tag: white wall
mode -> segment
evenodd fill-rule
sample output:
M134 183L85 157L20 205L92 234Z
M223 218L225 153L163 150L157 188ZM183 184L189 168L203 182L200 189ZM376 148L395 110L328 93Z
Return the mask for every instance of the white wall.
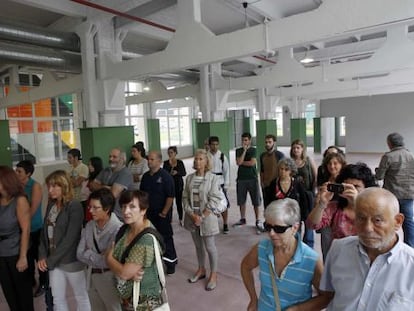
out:
M389 133L398 132L404 136L407 148L414 151L414 93L402 93L398 94L392 94L344 98L321 100L320 107L320 111L321 117L335 117L346 116L346 152L382 153L388 149L386 142L386 137Z

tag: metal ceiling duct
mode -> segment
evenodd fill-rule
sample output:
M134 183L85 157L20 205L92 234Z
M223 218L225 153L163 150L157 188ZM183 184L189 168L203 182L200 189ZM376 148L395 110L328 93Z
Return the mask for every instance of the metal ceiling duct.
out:
M48 47L66 50L76 52L80 52L80 39L75 33L63 32L51 30L27 24L13 22L2 19L0 21L0 40L5 40L21 42L35 45Z
M23 66L33 66L47 68L62 72L81 73L81 59L80 55L64 51L59 51L51 49L38 47L32 45L12 43L8 42L0 41L0 60Z

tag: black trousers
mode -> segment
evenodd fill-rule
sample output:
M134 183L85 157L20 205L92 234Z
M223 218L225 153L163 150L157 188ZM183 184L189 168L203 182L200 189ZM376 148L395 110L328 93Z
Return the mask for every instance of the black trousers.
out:
M18 272L16 265L19 256L10 256L8 257L0 257L0 283L2 287L4 295L11 311L34 311L31 276L27 268L24 272Z
M36 283L35 277L36 263L38 259L38 251L40 240L40 234L42 230L40 228L38 231L32 232L30 234L30 248L29 248L27 257L28 259L28 269L31 276L32 284L33 287ZM45 286L47 274L47 272L43 272L39 270L39 286Z
M182 199L182 195L183 191L182 186L180 189L176 184L175 193L175 199L178 215L179 216L179 220L183 220L183 212Z
M166 217L164 218L158 216L158 213L154 214L148 215L148 218L163 237L166 249L163 256L164 258L164 262L167 267L174 267L177 263L177 256L174 244L173 236L173 232L171 224L172 214L172 209L170 209Z

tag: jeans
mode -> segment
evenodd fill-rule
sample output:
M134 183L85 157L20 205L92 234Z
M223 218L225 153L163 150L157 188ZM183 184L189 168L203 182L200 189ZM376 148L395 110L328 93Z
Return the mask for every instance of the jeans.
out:
M305 226L303 240L303 242L309 246L309 247L313 248L314 246L314 233L313 229L307 228L305 224Z
M404 221L402 227L404 234L404 242L409 245L409 246L414 247L414 219L413 206L414 200L412 199L400 199L399 202L400 207L400 211L404 216Z
M91 311L91 307L86 287L86 279L84 271L71 272L67 272L58 268L49 271L49 275L50 285L52 289L55 311L69 311L68 301L66 296L67 292L66 288L68 282L72 289L75 299L77 303L77 310L86 311Z

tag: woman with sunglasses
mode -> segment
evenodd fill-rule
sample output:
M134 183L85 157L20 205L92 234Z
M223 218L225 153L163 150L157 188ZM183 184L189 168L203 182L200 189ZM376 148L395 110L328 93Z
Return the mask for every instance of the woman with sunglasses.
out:
M297 201L289 198L271 202L265 210L265 229L269 235L269 239L263 239L252 248L242 261L241 266L241 273L244 284L249 294L250 300L247 311L299 310L320 310L326 307L331 299L330 295L319 291L319 284L323 268L322 261L318 254L312 249L301 241L298 232L300 225L300 209ZM253 271L257 266L260 270L261 291L258 298L255 288ZM312 285L316 289L317 295L312 298Z

